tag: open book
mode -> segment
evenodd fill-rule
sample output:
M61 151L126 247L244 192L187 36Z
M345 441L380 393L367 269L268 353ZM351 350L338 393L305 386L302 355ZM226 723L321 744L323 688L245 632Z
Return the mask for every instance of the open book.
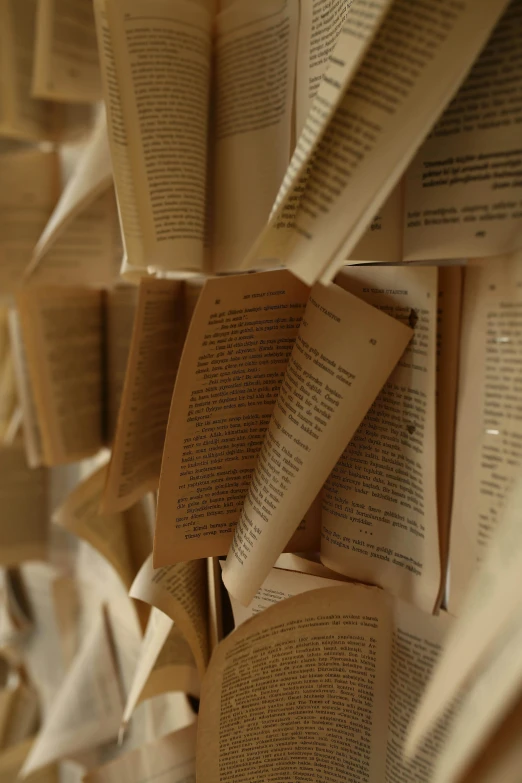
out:
M55 464L74 461L94 454L111 439L114 430L124 378L134 315L136 293L133 287L122 287L107 291L76 287L35 287L21 290L17 301L18 309L12 321L14 356L26 424L25 433L29 439L28 454L33 464Z
M442 9L436 0L418 8L407 0L382 0L372 3L328 3L328 9L295 0L229 3L217 14L213 0L167 2L163 0L95 0L97 27L114 174L127 255L126 272L152 268L219 272L279 261L289 266L309 285L321 277L329 280L346 259L392 260L499 252L516 247L516 178L507 176L516 157L518 109L495 105L496 84L489 79L490 50L470 78L475 91L479 84L489 92L483 113L458 125L452 105L409 169L412 158L463 80L507 4L506 0L482 0ZM517 34L510 15L519 13L514 0L490 45L507 64L514 44L503 39ZM465 116L472 99L467 85L455 101L460 116ZM405 204L399 180L407 168ZM440 220L449 231L439 240ZM495 191L503 184L503 207Z
M91 0L71 0L55 2L54 0L37 0L35 39L35 49L32 79L32 93L35 97L69 103L94 103L101 99L101 82L93 7Z
M43 77L47 79L48 65L55 68L50 62L51 52L46 44L35 58L35 42L37 7L47 17L40 16L39 24L53 24L52 36L61 35L52 22L64 14L49 10L49 4L35 0L3 0L0 4L0 47L2 51L2 89L0 95L0 135L15 137L34 141L47 140L56 142L81 137L92 123L92 108L87 104L70 105L33 97L32 91L35 68L44 68ZM55 54L57 49L53 46Z
M432 733L413 761L405 763L402 754L406 728L436 661L448 624L447 616L431 617L375 588L347 584L334 586L326 579L281 571L270 575L273 583L265 588L277 604L247 620L216 649L203 684L198 728L197 777L204 781L301 780L406 781L428 780L442 735ZM311 589L310 580L322 583L320 589Z
M224 578L231 592L247 604L281 551L320 551L323 562L338 573L381 586L431 612L440 586L439 539L442 559L446 560L458 341L448 338L446 324L458 323L460 271L428 267L346 267L333 286L309 290L284 271L209 280L203 289L191 324L173 396L162 465L154 552L157 565L228 553L240 518Z

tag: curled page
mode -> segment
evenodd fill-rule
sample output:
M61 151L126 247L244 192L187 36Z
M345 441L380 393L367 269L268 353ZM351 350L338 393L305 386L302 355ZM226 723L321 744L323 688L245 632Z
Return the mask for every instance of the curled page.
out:
M433 610L439 590L440 576L436 481L436 409L437 268L430 267L347 267L336 278L338 285L413 329L413 338L327 479L324 490L320 549L322 562L330 568L360 581L378 585L429 612Z
M209 657L208 601L207 565L205 560L197 560L178 564L157 569L153 568L151 555L140 570L130 590L130 596L152 605L170 617L184 635L191 649L202 677L207 666Z
M142 701L170 691L181 691L198 697L200 690L200 679L191 649L181 632L175 625L173 620L153 606L142 642L134 678L129 691L122 719L123 725L128 723L137 705Z
M335 285L327 287L318 284L312 290L272 415L223 573L223 579L230 592L245 605L251 601L353 435L403 352L412 334L411 329Z
M482 0L442 6L435 0L420 5L404 0L396 0L385 8L380 4L377 12L374 3L354 3L331 58L341 51L340 61L326 70L298 144L269 223L245 259L244 268L258 267L262 259L278 259L309 285L318 280L329 281L351 253L381 206L397 184L419 146L461 82L507 4L507 0ZM355 41L359 56L350 69L346 68L343 52L357 37L362 27L365 42ZM366 33L366 15L375 16L369 23L371 34Z
M117 738L123 708L120 683L115 663L107 618L105 612L101 610L77 656L63 681L49 714L23 767L22 775L26 775L56 760L94 747Z
M190 559L226 554L248 487L253 470L297 333L309 291L300 281L284 270L250 275L240 275L210 279L205 284L196 307L183 353L172 401L163 454L154 547L154 563L159 566ZM305 548L299 540L294 551L300 551Z
M109 188L112 182L112 170L107 133L106 111L102 108L99 118L90 138L83 151L68 182L61 195L34 249L31 262L25 272L26 276L32 274L35 269L42 259L59 237L79 214L100 195Z

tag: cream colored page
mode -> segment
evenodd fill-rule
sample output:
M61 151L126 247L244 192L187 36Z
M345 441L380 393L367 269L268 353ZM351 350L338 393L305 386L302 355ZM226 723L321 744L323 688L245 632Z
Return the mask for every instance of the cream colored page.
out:
M386 762L385 783L429 783L441 749L451 730L447 721L442 721L426 739L412 759L404 759L404 745L409 725L443 648L444 641L452 620L444 613L438 616L431 616L399 600L394 606L394 624L390 665L390 679L388 725L388 735L386 749Z
M291 229L302 191L305 187L314 156L333 116L340 103L349 83L377 32L380 24L392 0L378 0L374 3L362 0L350 9L354 13L347 16L338 36L312 103L308 108L306 120L299 137L284 179L273 206L269 230L274 224L280 233L268 241L278 249L283 248L292 235L284 230ZM300 31L300 50L298 67L303 74L303 42L307 36L307 16L305 11ZM257 252L265 240L264 231L253 249ZM298 84L297 105L303 105L302 90Z
M244 504L224 570L223 579L228 590L245 605L251 601L304 514L316 496L399 359L412 335L411 329L336 285L324 286L317 284L312 290Z
M36 0L4 0L5 15L2 32L3 36L2 47L4 51L4 69L10 76L8 84L9 96L6 114L1 123L3 133L24 139L35 141L52 138L55 130L54 104L30 97L34 58L34 45L36 21Z
M101 287L112 287L117 280L123 251L114 188L110 185L80 212L66 225L64 230L49 247L27 279L28 284L49 285L85 285Z
M236 628L252 617L285 599L311 590L343 584L343 582L319 576L273 567L270 572L248 606L244 606L230 594L230 599Z
M106 112L102 110L90 137L82 150L71 174L50 217L37 242L32 255L31 264L27 272L31 272L66 228L81 212L110 186L112 182L112 168L108 141Z
M48 475L44 468L30 469L26 463L24 447L20 439L11 446L0 448L0 500L2 519L0 527L0 565L5 566L13 566L29 559L46 559L48 542L47 496L48 488Z
M461 364L457 418L454 494L450 541L451 581L449 608L452 613L457 613L476 566L482 560L499 521L506 496L518 477L522 454L520 443L522 427L516 413L516 403L520 381L519 360L522 350L520 335L522 300L522 252L514 255L492 259L483 265L466 269L465 296L469 300L464 311L469 338L461 347Z
M83 778L84 783L120 783L124 780L128 783L195 783L196 749L196 724L160 738L151 743L145 744L130 753L124 755L107 765L91 771Z
M493 539L480 568L469 587L459 615L446 642L444 652L426 691L414 721L410 727L408 745L410 751L417 747L420 741L451 704L468 681L475 678L491 657L502 635L514 627L521 612L520 577L522 566L522 542L520 532L520 505L522 501L522 485L518 482L503 513L502 523Z
M39 700L43 721L47 717L62 683L67 668L62 649L54 596L54 585L56 574L49 564L41 562L25 562L21 567L23 585L27 595L32 617L33 632L28 636L23 647L24 659L30 679L36 684L39 695Z
M284 601L253 618L224 640L215 653L204 681L199 715L197 773L198 779L211 783L231 779L238 783L262 780L266 783L277 783L282 780L342 780L346 783L384 780L384 750L386 739L387 702L391 627L387 599L381 591L363 587L347 585L308 592Z
M210 655L221 640L224 634L223 619L223 613L221 589L221 569L217 558L207 558L207 565L208 593L208 617L209 641Z
M284 270L266 273L209 279L201 293L188 336L172 401L161 472L154 554L156 565L163 565L174 561L225 554L231 541L233 528L238 518L297 332L309 290Z
M519 0L511 0L466 79L418 152L407 172L404 229L404 254L406 259L456 258L474 256L490 256L513 251L522 246L519 169L522 161L520 150L520 127L522 120L522 65L519 54L522 7Z
M397 183L420 143L460 83L506 5L506 0L454 3L431 0L427 6L413 5L407 0L396 0L386 15L318 145L306 184L297 195L291 192L285 203L297 202L297 208L292 207L285 218L283 202L247 260L250 265L263 258L276 256L304 281L311 285L317 279L330 280L352 251L376 213ZM285 234L285 246L277 237L277 223L291 227ZM386 63L386 80L381 74L383 59ZM313 117L312 110L303 134ZM335 76L331 65L327 75ZM319 101L321 88L314 102Z
M107 12L121 97L121 104L133 177L139 185L136 190L139 217L144 239L144 257L134 262L127 247L132 265L153 267L157 269L187 269L203 271L205 258L204 248L206 237L208 127L211 56L211 16L204 8L184 0L174 3L163 0L108 0Z
M35 469L43 464L43 456L41 435L33 392L28 369L26 352L23 342L19 316L17 310L13 308L9 314L9 326L12 355L18 395L21 405L23 421L23 438L28 466Z
M66 674L51 710L23 767L24 775L64 756L69 756L117 738L123 706L118 678L110 642L108 622L105 614L100 611L72 665Z
M105 106L106 105L108 133L111 159L125 251L125 259L130 258L130 270L134 273L146 273L146 261L144 255L142 229L138 212L135 175L131 163L127 133L122 112L120 81L122 75L117 73L114 52L113 38L107 16L107 8L108 0L93 0Z
M131 586L135 574L130 554L125 520L120 512L112 515L99 513L99 506L106 477L106 466L103 466L86 479L80 482L68 496L65 501L53 514L53 521L90 544L111 564L128 590Z
M186 330L183 286L182 282L144 278L140 284L133 330L107 482L103 498L103 509L109 511L123 510L147 492L157 489L168 418L172 395Z
M304 126L315 96L320 88L321 82L328 67L330 56L334 50L338 39L343 33L343 27L353 4L350 0L330 0L326 3L322 0L312 0L312 2L301 3L296 80L296 128L298 136Z
M0 155L0 164L0 289L2 298L12 293L21 285L25 269L30 261L33 250L52 212L59 194L59 163L57 153L36 149L31 149Z
M24 289L19 295L18 306L43 445L46 465L73 461L95 454L103 444L102 419L102 297L100 291L70 287Z
M136 577L129 593L132 597L152 605L170 617L185 637L194 656L201 677L207 667L209 656L208 609L208 595L206 561L196 560L156 569L153 568L151 555L146 561Z
M328 567L360 581L376 584L430 612L434 607L440 584L436 482L436 436L435 403L436 387L437 269L425 267L366 267L359 269L345 269L337 278L338 284L388 315L413 328L413 338L327 480L323 497L321 560Z
M514 707L519 699L522 686L522 666L520 652L522 641L522 624L520 613L504 634L498 637L496 647L482 669L464 691L456 709L455 719L451 722L447 740L438 756L433 777L434 783L457 783L468 766L487 744L498 726Z
M450 526L454 473L456 412L459 368L459 359L463 274L463 268L447 266L438 268L439 285L438 296L437 363L436 431L437 437L437 502L439 526L439 539L441 559L441 574L446 574L449 554Z
M253 0L244 0L218 15L216 25L215 56L215 117L212 131L213 171L214 187L213 192L212 271L238 268L251 245L268 220L272 206L290 159L294 134L294 95L299 7L299 0L266 0L261 4Z
M199 677L193 655L188 644L179 630L175 626L173 620L161 611L153 606L146 631L141 644L140 652L132 684L127 699L122 719L124 724L128 723L139 702L168 691L183 691L199 696Z
M32 84L32 92L35 96L58 101L94 103L102 98L100 71L92 0L38 0L35 48L35 61Z
M106 385L106 426L108 442L112 442L115 434L125 379L137 305L138 292L135 286L118 286L106 292Z
M328 71L329 61L339 39L343 37L343 28L349 22L348 15L353 13L357 29L362 33L364 24L368 23L376 9L375 3L363 10L363 17L357 18L362 7L360 3L353 4L353 0L314 0L300 4L300 15L295 105L296 123L298 134L304 126L323 78L328 79ZM399 184L392 192L390 196L372 219L365 233L350 254L350 258L357 260L375 260L395 262L402 260L402 240L403 206L402 189ZM357 50L353 46L351 55L355 56ZM366 32L371 32L373 24Z
M6 750L0 753L0 783L12 783L17 780L25 759L29 753L34 742L33 737ZM29 783L60 783L58 769L55 764L29 774L25 779Z
M106 605L110 620L115 649L117 670L122 684L124 700L129 692L137 663L142 636L139 614L135 602L129 597L128 592L114 568L94 548L84 541L80 541L75 573L78 593L78 609L76 617L79 645L85 639L102 606Z

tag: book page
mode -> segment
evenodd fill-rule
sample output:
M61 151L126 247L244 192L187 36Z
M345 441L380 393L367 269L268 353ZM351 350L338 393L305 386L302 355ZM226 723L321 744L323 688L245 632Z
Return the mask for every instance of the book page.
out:
M70 532L92 545L115 569L127 590L131 587L135 575L129 549L126 524L122 514L99 514L99 505L106 477L106 466L102 466L86 479L78 483L59 508L53 514L53 522L62 526Z
M464 691L458 703L455 716L450 725L447 740L439 753L433 778L434 783L448 783L459 781L471 762L479 755L503 720L516 705L519 700L522 683L522 663L520 653L522 641L522 624L520 615L497 641L496 649L481 670ZM503 776L499 781L504 781Z
M31 468L26 464L24 445L18 438L11 446L0 448L0 500L2 511L2 524L0 524L0 566L13 566L27 560L43 560L47 558L48 550L48 530L49 526L47 513L48 491L48 471L43 468Z
M394 0L369 47L361 52L362 59L345 93L334 92L340 101L326 131L316 145L315 155L305 185L297 178L298 186L286 190L269 224L245 260L245 266L259 265L259 259L277 258L309 285L318 280L328 281L349 256L380 207L396 185L419 145L460 83L506 5L508 0L466 2L456 6L448 1L441 6L438 0L430 0L427 6L412 5L408 0ZM331 65L321 84L300 140L305 136L308 127L319 126L314 109L321 104L321 90L326 81L335 81L336 74ZM299 160L297 171L306 171L312 149L311 145L304 149L298 145L294 158ZM355 20L350 12L344 30ZM380 74L384 66L387 73L385 83ZM317 143L317 132L309 134ZM333 55L341 45L341 36Z
M103 326L102 295L100 291L71 287L39 288L24 288L17 301L23 336L42 438L45 464L56 464L74 461L95 454L103 444L103 377L102 372Z
M42 717L44 721L51 709L64 677L67 669L67 663L64 657L61 642L54 588L56 577L55 571L48 563L38 562L24 562L20 567L23 588L27 596L34 632L29 635L24 646L24 658L29 676L36 685L38 691Z
M83 779L84 783L120 783L124 781L128 783L195 783L196 727L194 723L194 725L160 738L122 756L108 764L91 771Z
M208 664L209 654L207 569L205 560L195 560L157 569L153 568L151 555L146 561L136 577L129 593L131 597L147 603L160 610L172 619L187 641L194 656L201 678Z
M107 15L121 100L123 122L127 138L133 180L140 185L135 190L140 225L144 240L144 258L132 259L129 246L127 252L132 265L153 267L157 269L188 269L201 272L204 268L206 239L208 130L211 53L211 16L203 7L184 0L174 3L163 0L107 0Z
M186 333L186 317L183 282L144 277L140 283L131 342L108 475L102 505L105 511L122 510L149 491L157 489L166 430L174 385Z
M173 396L163 455L154 550L155 564L164 565L174 561L226 554L249 484L297 332L309 291L285 270L263 273L211 279L206 282L197 305L187 339ZM302 549L297 542L295 551Z
M38 0L36 23L35 55L32 86L32 94L37 97L73 103L79 102L92 103L101 100L101 83L92 0Z
M522 247L519 169L522 163L520 148L520 125L522 121L522 64L518 55L522 14L522 5L519 0L511 0L463 84L419 150L406 175L404 231L404 255L406 259L452 258L499 255Z
M30 468L40 467L43 463L43 449L38 418L29 371L18 311L14 307L9 313L9 325L12 359L14 367L18 396L22 410L23 426L23 438L27 462Z
M457 418L454 494L450 541L451 579L449 610L457 614L475 568L483 558L498 524L506 497L517 477L522 458L521 442L522 426L512 406L520 382L519 359L522 349L519 334L522 299L522 252L514 255L490 259L484 265L468 267L465 274L463 322Z
M32 684L24 682L16 672L14 685L12 688L6 722L2 732L1 741L1 747L5 748L16 745L34 734L39 724L39 705L37 692Z
M413 338L327 480L324 492L322 522L321 560L329 568L359 581L376 584L430 612L434 607L440 584L436 482L436 446L435 395L436 389L437 269L428 267L364 267L357 269L347 268L336 277L337 284L413 329Z
M180 630L176 627L173 620L157 608L153 606L142 642L133 681L128 695L122 719L123 725L128 723L137 705L142 701L169 691L180 691L199 696L200 688L200 679L191 649Z
M26 277L27 284L52 285L87 285L101 287L112 287L117 280L123 251L114 189L109 186L68 223L40 258L38 263Z
M459 697L466 684L477 678L499 651L503 649L502 639L506 640L513 631L519 633L520 601L520 576L522 565L522 542L520 522L520 505L522 501L522 486L517 483L504 509L501 524L488 549L479 569L473 578L445 646L444 652L429 683L409 732L407 747L408 752L413 752L427 733Z
M215 114L211 137L214 181L212 209L212 268L214 272L239 268L244 256L268 219L272 206L290 159L294 134L294 95L299 9L299 0L266 0L261 4L255 0L242 0L217 16L215 46Z
M361 40L370 39L377 26L380 9L386 8L387 3L355 3L344 0L314 0L300 4L300 14L295 103L296 123L298 139L312 108L314 98L321 87L322 80L329 81L330 60L335 48L334 67L339 65L339 39L343 39L347 30L351 29ZM397 262L402 261L403 215L403 205L402 188L400 183L372 219L364 235L350 254L350 258L361 261L366 260ZM358 46L353 44L343 51L345 65L357 63ZM298 147L306 149L306 139L300 138ZM329 86L336 88L338 83L333 79ZM353 13L353 26L347 17ZM327 119L325 115L321 120L323 127ZM298 163L300 158L296 155L293 163ZM312 131L309 124L307 132ZM313 107L314 114L318 107Z
M106 425L107 441L112 442L115 434L125 379L138 299L137 287L121 285L107 291L105 296L106 358Z
M443 649L444 640L451 625L451 618L444 613L435 617L398 600L394 605L394 622L390 668L389 710L388 717L388 734L386 746L386 766L385 783L417 783L421 781L430 781L441 747L449 735L450 727L447 721L441 721L424 741L413 758L407 760L404 756L404 747L408 727Z
M132 168L128 139L122 111L120 84L115 62L113 38L109 24L107 13L108 0L93 0L105 106L107 114L107 123L110 152L125 252L122 267L122 272L141 275L147 273L147 264L144 252L142 230L138 213L135 174Z
M15 363L9 324L10 310L0 305L0 440L5 442L18 434L12 430L12 422L17 410L20 406L15 371Z
M27 276L31 273L58 238L74 220L81 213L110 187L112 180L112 167L107 132L106 111L102 110L90 137L83 147L54 209L34 248L30 265L26 271Z
M273 567L249 605L244 607L233 595L229 595L233 613L235 627L237 628L250 618L281 601L298 594L323 587L330 587L344 583L337 580L291 570L284 570L278 567Z
M30 261L33 250L52 212L59 194L60 180L59 160L56 153L37 149L31 149L0 155L0 223L1 229L0 252L0 289L3 297L14 292L21 284L25 270Z
M199 716L198 737L197 777L207 783L233 778L239 783L261 780L270 783L283 780L341 780L356 783L364 779L374 781L384 780L384 755L387 727L391 623L389 602L382 591L357 585L345 585L302 593L256 615L225 639L215 652L203 685Z
M2 62L8 76L2 88L3 98L3 110L0 116L0 133L6 135L34 141L53 138L55 134L57 117L54 103L33 98L31 92L34 58L34 48L37 0L5 0L2 4L2 18L0 26L0 47L2 51Z
M251 601L303 516L315 498L383 386L412 336L411 329L336 285L324 286L317 284L311 292L245 501L223 572L223 580L228 590L245 605Z
M66 675L43 727L23 766L23 774L27 774L63 756L68 756L94 747L117 737L123 707L119 680L111 647L110 633L107 618L104 612L100 611L72 665Z
M437 393L436 397L437 481L437 502L441 567L441 575L446 574L448 567L450 528L454 474L456 414L459 369L463 278L463 269L459 267L440 266L438 270L437 343ZM439 604L445 587L441 579L441 593L439 597Z

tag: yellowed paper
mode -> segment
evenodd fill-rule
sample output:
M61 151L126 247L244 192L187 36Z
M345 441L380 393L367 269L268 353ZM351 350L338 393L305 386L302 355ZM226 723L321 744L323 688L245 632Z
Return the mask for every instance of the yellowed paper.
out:
M193 653L201 677L207 666L209 657L208 594L206 561L202 560L191 561L157 569L153 569L152 556L147 559L138 574L129 593L132 597L152 605L170 617L185 637Z
M309 293L306 287L284 270L266 273L210 279L205 284L193 317L174 391L165 441L159 490L154 556L157 566L180 560L225 554L228 549L279 389Z
M332 61L319 88L268 225L245 259L245 267L259 266L260 260L277 258L309 285L317 280L329 281L351 253L366 229L399 180L418 147L462 80L507 4L506 0L452 6L443 16L436 0L430 0L428 6L411 5L407 0L395 0L383 18L371 3L372 20L366 3L358 4L359 16L351 10L332 54ZM378 66L383 56L390 65L384 82ZM359 54L350 61L341 54L350 45ZM417 45L420 36L425 43L420 50ZM407 83L403 77L405 68L409 75ZM309 175L303 177L310 163Z
M139 702L169 691L182 691L199 697L200 679L191 649L180 631L175 626L173 620L161 611L153 606L142 643L134 677L127 699L122 719L124 724L128 723L136 707Z
M259 456L223 572L223 580L229 591L245 605L250 602L306 511L310 506L399 359L412 335L411 329L336 285L324 286L318 284L312 290Z
M103 340L102 317L102 296L100 291L71 287L25 289L19 294L18 305L23 337L42 439L45 464L55 464L74 461L94 454L103 446L102 395L102 352Z
M32 94L38 97L68 102L79 102L92 103L101 99L101 84L95 26L91 0L38 0L36 23L35 55L32 85Z
M173 389L186 331L186 318L182 282L176 281L158 280L151 278L141 280L121 402L102 506L106 511L117 511L128 507L138 498L157 488L166 429Z
M413 329L413 338L355 434L330 474L325 485L322 518L321 561L331 569L362 582L376 584L430 612L434 609L441 579L438 549L438 529L436 483L436 408L437 269L428 267L418 268L386 267L345 268L336 279L338 284L360 298Z

